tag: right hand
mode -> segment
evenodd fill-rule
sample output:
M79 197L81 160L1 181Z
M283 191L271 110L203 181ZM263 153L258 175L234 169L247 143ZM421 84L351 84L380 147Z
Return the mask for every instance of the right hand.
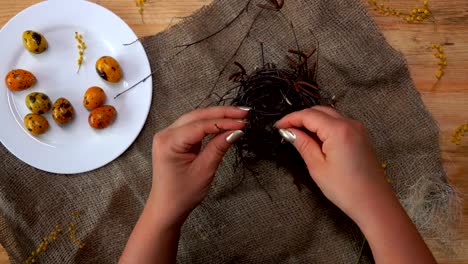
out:
M309 170L311 176L328 199L334 203L350 217L360 228L369 243L376 263L437 263L415 227L401 206L390 185L386 181L383 171L377 160L370 143L364 127L360 122L346 118L330 107L318 106L288 115L275 124L280 130L284 138L294 144L304 159ZM318 141L313 139L309 134L316 134ZM291 132L296 136L288 135L287 131ZM305 129L312 133L307 134Z
M365 215L366 206L369 200L375 195L389 195L390 199L396 199L391 186L387 183L382 169L373 151L364 126L358 121L346 118L331 108L322 106L317 106L312 108L289 114L276 123L276 127L293 133L294 137L285 138L294 145L305 161L311 176L325 195L329 199L355 221L359 220L359 216ZM317 135L317 137L321 142L314 140L305 130Z

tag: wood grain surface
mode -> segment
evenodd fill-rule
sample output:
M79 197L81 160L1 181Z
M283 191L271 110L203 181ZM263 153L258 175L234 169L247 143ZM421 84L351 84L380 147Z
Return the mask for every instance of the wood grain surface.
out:
M390 44L397 50L404 54L408 62L412 77L426 105L438 122L441 130L440 140L443 160L451 182L458 188L463 199L468 191L468 179L464 176L468 175L468 136L463 139L461 145L457 146L450 142L451 135L457 125L468 122L468 0L441 0L435 1L429 0L429 6L435 17L435 23L429 22L410 24L397 17L387 17L379 14L369 7L370 12ZM211 0L149 0L145 5L143 24L134 0L103 0L93 1L109 9L121 17L140 36L145 36L157 33L176 23L182 18L187 16L204 5L210 4ZM453 248L455 254L448 254L434 249L433 251L440 264L455 264L468 263L468 221L465 216L459 226L459 235ZM0 0L0 26L2 26L19 11L39 1L33 0L12 1L8 0ZM437 83L434 75L437 68L437 61L430 48L431 43L446 43L445 50L448 63L445 76ZM416 7L422 7L423 0L390 0L385 2L400 10L409 12ZM463 215L468 216L468 207L464 203L463 210ZM0 247L0 263L7 263L2 261L4 252ZM367 7L367 2L363 0Z

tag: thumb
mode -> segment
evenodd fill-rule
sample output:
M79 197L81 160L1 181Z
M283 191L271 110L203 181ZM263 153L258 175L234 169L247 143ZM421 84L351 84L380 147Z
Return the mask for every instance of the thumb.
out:
M292 128L286 129L280 129L279 132L282 137L288 142L294 145L294 146L298 151L301 155L309 169L315 167L319 164L324 163L325 157L319 144L312 138L304 132L298 129Z
M195 161L195 165L198 170L201 170L210 174L214 174L226 153L233 143L239 139L244 135L244 132L240 130L236 130L219 134L214 137L210 141L198 156Z

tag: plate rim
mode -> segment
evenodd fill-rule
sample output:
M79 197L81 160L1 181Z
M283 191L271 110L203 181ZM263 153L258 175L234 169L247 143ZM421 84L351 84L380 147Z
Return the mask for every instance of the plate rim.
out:
M152 104L153 90L153 76L151 76L144 82L148 84L148 95L147 107L141 109L144 115L142 115L143 121L136 128L134 135L128 136L128 142L124 144L113 154L99 163L98 165L94 165L80 169L69 170L62 167L51 168L50 165L44 166L39 166L32 164L33 162L25 160L24 156L14 149L18 147L15 147L10 144L6 143L6 136L2 133L0 133L0 143L13 155L22 162L36 169L50 173L57 174L64 174L68 175L73 174L79 174L89 172L103 167L116 160L132 146L142 131L147 121ZM9 19L0 30L0 38L4 33L4 29L11 25L13 23L21 16L28 12L43 5L57 5L59 6L65 4L64 1L54 0L49 0L37 3L22 10ZM106 12L120 21L122 26L126 26L131 34L131 38L137 39L138 37L130 26L119 16L110 10L98 4L84 0L72 0L73 2L77 2L84 8L89 8L90 5L102 12ZM140 41L136 43L143 53L145 60L141 62L152 73L151 66L147 53ZM4 86L7 90L5 94L12 93ZM6 98L7 102L10 99ZM13 113L7 113L10 115Z

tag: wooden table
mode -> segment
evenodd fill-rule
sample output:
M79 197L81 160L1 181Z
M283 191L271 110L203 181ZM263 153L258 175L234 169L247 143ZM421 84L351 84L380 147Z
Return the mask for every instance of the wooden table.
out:
M412 76L425 103L440 125L441 133L440 140L443 160L451 182L458 187L463 198L468 191L468 180L463 176L468 175L468 136L462 141L462 145L458 146L450 142L452 132L457 125L468 122L468 0L430 0L430 7L436 19L436 28L433 23L415 24L409 24L396 17L389 17L383 16L374 11L370 11L390 44L406 56ZM144 19L143 23L133 0L94 0L99 4L113 11L129 24L134 31L140 36L155 34L167 28L169 24L173 24L205 5L209 4L212 0L151 0L145 4ZM459 229L460 236L454 249L458 255L449 257L436 250L433 251L439 262L445 264L468 263L468 220L464 220ZM445 48L448 64L445 76L437 84L434 76L436 69L436 61L429 47L431 43L450 43ZM39 1L35 0L24 0L20 1L0 0L0 26L4 25L10 18L23 9ZM406 11L422 6L422 0L390 0L389 2L397 9ZM468 216L468 207L464 204L463 211L464 216ZM0 261L2 253L0 248Z

